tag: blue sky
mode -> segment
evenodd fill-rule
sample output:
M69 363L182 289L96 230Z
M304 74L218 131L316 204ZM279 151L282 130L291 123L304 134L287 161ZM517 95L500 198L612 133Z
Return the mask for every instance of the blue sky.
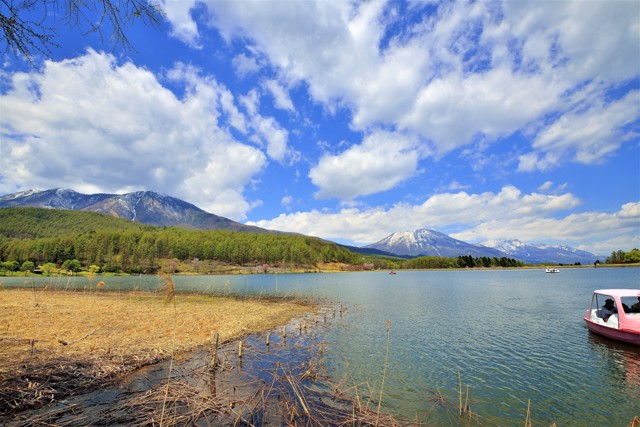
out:
M429 227L468 242L514 238L528 243L564 244L604 255L640 246L640 5L637 1L388 2L308 1L163 1L166 19L158 29L140 24L126 29L134 50L115 49L109 42L109 33L83 35L84 31L61 25L49 57L36 55L32 64L14 56L5 56L1 71L0 195L28 189L70 188L83 193L151 190L181 198L213 213L266 228L297 232L355 245L367 245L395 232Z

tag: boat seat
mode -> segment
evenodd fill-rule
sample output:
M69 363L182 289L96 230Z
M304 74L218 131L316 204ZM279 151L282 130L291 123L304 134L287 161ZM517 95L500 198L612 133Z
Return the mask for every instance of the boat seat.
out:
M618 315L616 314L611 315L607 321L605 322L601 315L601 310L597 309L592 309L590 319L593 322L605 326L618 329Z

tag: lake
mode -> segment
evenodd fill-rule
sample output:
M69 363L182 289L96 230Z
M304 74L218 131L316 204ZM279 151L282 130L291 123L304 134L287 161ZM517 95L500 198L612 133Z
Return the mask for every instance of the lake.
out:
M605 339L588 332L582 319L594 289L640 287L640 268L563 268L560 274L545 274L544 270L399 271L396 275L380 272L314 274L276 274L213 276L174 276L177 291L258 294L300 295L324 298L343 305L346 311L340 325L322 329L328 352L324 355L327 368L335 382L347 377L352 384L379 386L384 375L383 409L407 419L417 419L437 424L465 424L450 407L457 408L459 397L459 374L466 400L467 387L472 410L487 424L524 424L530 402L530 417L535 425L598 425L628 425L634 416L640 416L640 348ZM154 276L94 278L106 282L105 289L156 288L162 280ZM86 286L89 279L0 277L0 283L6 286L41 286L45 284Z

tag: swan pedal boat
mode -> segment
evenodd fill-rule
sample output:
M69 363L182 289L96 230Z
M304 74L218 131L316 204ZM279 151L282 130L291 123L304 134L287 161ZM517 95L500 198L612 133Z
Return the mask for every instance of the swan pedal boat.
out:
M633 344L640 346L640 309L632 311L631 308L634 304L640 303L640 290L636 289L605 289L601 290L595 290L593 294L590 308L586 312L584 319L589 330L597 334L613 339ZM614 302L614 311L618 311L608 316L604 316L601 309L607 299L612 299Z

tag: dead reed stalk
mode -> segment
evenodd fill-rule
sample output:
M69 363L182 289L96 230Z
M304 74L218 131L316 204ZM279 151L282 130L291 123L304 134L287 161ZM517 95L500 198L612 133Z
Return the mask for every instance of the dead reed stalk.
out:
M388 365L388 361L390 345L390 329L391 321L386 319L386 325L387 325L386 329L387 335L386 350L384 366L379 396L377 412L376 421L375 425L378 426L381 407L383 390L386 377L386 373ZM341 306L341 316L342 314L342 304Z
M162 273L165 280L160 289L165 293L165 298L167 302L174 301L175 296L176 292L175 289L175 285L172 278L170 274L166 273Z
M461 375L460 371L458 371L459 389L459 415L460 417L463 415L462 398L462 390Z
M215 369L217 362L217 356L219 341L219 333L215 332L213 336L212 341L212 356L209 369L210 369L210 371L216 370Z
M525 427L532 427L531 414L531 403L530 399L528 400L528 404L525 422Z

